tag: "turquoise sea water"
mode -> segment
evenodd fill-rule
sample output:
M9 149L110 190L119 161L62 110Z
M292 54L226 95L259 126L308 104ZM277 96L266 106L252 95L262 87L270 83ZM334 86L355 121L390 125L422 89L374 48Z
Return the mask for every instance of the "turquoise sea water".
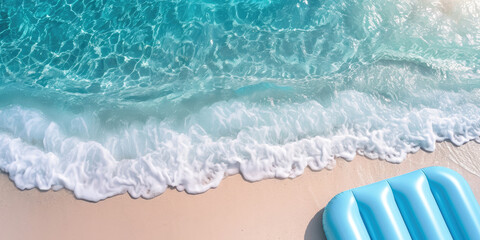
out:
M408 154L422 149L433 152L436 142L447 140L459 145L471 140L480 140L480 4L477 0L346 0L334 1L252 0L248 1L192 0L141 1L81 0L42 1L0 0L0 170L6 172L19 188L71 189L78 198L95 201L126 192L135 197L155 197L171 187L191 193L200 193L217 186L225 176L240 173L248 180L295 177L301 174L307 166L315 170L333 166L335 157L351 159L357 154L399 163Z

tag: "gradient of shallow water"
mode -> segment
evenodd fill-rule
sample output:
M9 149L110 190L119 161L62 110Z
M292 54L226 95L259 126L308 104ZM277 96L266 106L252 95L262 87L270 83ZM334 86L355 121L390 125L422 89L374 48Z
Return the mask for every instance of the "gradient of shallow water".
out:
M7 172L19 188L70 189L80 198L95 201L128 191L133 197L153 197L163 193L168 186L194 193L200 193L218 185L225 176L240 173L249 180L300 176L307 166L316 170L332 166L336 157L352 159L355 153L399 163L409 153L422 149L433 152L436 141L448 140L458 145L480 137L480 3L476 0L412 1L376 0L327 1L192 1L36 1L4 0L0 3L0 170Z

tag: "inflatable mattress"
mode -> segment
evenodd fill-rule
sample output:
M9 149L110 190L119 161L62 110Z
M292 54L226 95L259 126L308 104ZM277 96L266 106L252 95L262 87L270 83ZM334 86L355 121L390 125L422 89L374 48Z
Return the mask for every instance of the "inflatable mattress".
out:
M469 186L463 177L453 170L442 167L430 167L343 192L334 197L326 206L323 217L323 225L327 239L447 239L480 239L480 208Z

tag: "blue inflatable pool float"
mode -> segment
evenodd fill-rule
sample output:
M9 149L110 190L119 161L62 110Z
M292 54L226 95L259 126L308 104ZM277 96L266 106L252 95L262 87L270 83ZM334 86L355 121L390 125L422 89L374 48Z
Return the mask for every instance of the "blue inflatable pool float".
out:
M453 170L442 167L429 167L396 177L343 192L334 197L329 203L325 209L323 217L323 225L327 239L442 239L480 239L480 208L468 184L463 177Z

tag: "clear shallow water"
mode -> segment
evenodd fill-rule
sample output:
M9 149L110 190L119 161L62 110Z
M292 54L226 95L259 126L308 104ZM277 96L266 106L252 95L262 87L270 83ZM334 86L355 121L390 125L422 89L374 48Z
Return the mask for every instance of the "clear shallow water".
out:
M155 197L171 187L191 193L200 193L218 185L225 176L240 173L248 180L295 177L301 174L307 166L315 170L333 166L334 157L352 158L357 154L399 163L409 153L422 149L433 152L436 141L448 140L458 145L480 137L480 19L480 2L475 0L413 1L358 0L354 1L51 1L31 1L5 0L0 2L0 169L8 174L19 188L58 189L64 187L73 191L78 198L95 201L126 192L135 197Z

